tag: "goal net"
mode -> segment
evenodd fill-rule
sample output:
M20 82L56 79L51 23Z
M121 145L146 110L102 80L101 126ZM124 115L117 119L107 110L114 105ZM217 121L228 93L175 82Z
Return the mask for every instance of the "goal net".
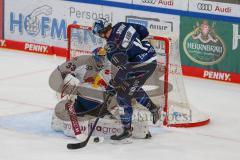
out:
M157 55L158 66L152 78L156 78L158 82L155 84L150 83L150 86L147 82L143 87L149 95L155 104L164 107L164 111L162 114L162 124L166 126L173 127L193 127L205 125L209 123L209 117L192 106L189 102L184 85L180 56L179 49L179 44L178 39L173 39L164 37L156 36L150 36L145 40L148 40L154 47L156 51ZM105 41L101 38L95 36L92 32L91 27L74 24L68 26L68 47L67 60L78 56L91 54L94 49L98 47L102 47L105 45Z

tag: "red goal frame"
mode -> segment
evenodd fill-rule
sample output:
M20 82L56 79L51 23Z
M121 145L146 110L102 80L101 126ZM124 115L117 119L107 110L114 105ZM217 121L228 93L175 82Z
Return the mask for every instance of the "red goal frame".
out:
M169 65L170 67L169 61L170 49L170 45L171 39L166 37L155 36L151 36L151 39L162 41L163 41L165 45L166 61L165 71L164 78L164 89L165 101L164 112L167 113L168 113L168 93L169 71ZM206 125L210 122L210 119L207 119L203 121L188 123L170 124L169 125L168 118L168 114L166 114L166 116L163 122L163 125L169 127L179 127L183 128L196 127ZM71 37L71 30L74 29L82 29L91 31L92 29L92 27L79 25L80 24L72 24L68 26L67 31L68 45L66 61L71 59Z

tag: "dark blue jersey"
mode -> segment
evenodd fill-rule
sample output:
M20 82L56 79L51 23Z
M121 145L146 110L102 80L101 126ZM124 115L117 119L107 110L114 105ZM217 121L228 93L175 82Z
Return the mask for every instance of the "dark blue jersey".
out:
M113 26L110 36L107 41L108 47L108 52L107 56L110 61L111 61L113 56L120 53L125 54L128 58L128 62L134 62L141 63L146 61L154 56L155 54L154 48L150 45L150 43L146 41L141 41L149 35L148 29L143 26L138 24L129 23L121 22Z

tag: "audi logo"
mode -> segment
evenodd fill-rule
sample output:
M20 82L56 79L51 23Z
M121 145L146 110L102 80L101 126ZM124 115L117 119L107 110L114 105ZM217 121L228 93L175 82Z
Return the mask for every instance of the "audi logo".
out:
M156 0L142 0L143 3L154 4L158 1Z
M213 7L211 4L199 3L197 5L198 10L207 11L212 11Z

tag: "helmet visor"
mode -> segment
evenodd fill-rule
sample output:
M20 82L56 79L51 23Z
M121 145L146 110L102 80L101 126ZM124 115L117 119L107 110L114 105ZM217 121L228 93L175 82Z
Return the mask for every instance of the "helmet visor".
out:
M102 26L98 23L94 23L93 33L99 36L99 35L102 31L103 30Z

